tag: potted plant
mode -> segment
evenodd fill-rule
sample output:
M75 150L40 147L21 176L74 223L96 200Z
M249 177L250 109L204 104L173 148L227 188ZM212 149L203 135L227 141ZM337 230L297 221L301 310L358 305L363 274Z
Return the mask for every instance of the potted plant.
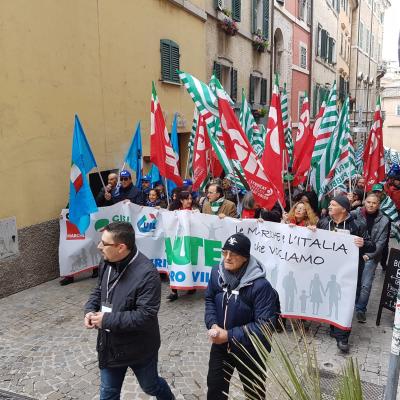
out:
M253 46L256 51L261 52L266 52L264 51L268 48L269 44L268 40L263 36L261 30L258 29L256 33L253 36Z
M266 115L267 111L265 108L260 108L258 109L253 109L252 112L254 118L258 119L264 117Z
M230 10L227 9L223 9L222 12L225 16L220 22L221 29L225 31L228 35L232 36L236 35L239 29L237 23L231 18L231 14Z

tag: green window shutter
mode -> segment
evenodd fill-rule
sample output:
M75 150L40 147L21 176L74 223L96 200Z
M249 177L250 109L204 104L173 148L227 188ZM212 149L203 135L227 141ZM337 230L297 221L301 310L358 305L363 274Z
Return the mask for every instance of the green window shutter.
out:
M328 62L331 64L333 64L333 47L334 39L330 37L328 39Z
M219 81L221 82L222 69L222 65L215 61L214 64L213 68L213 72Z
M262 26L263 36L268 39L269 37L269 24L270 14L269 12L270 0L263 0L263 21Z
M320 85L319 92L319 101L318 108L320 108L322 104L325 97L325 88L324 88L321 86Z
M180 56L179 51L179 46L174 42L170 40L166 39L160 40L161 64L161 72L162 80L174 82L178 83L180 82L177 70L180 69L179 60Z
M214 0L215 2L215 8L219 10L222 10L223 8L223 0Z
M241 0L232 0L232 19L235 21L240 22L241 20Z
M254 91L255 87L254 76L252 75L250 75L249 92L249 103L254 103Z
M313 112L314 118L318 112L317 105L319 86L320 85L316 84L314 85L313 102Z
M345 96L345 82L343 78L343 77L340 76L339 79L339 99L343 101Z
M179 46L172 42L171 47L171 81L179 83L180 81L179 76L177 72L180 68L179 63L180 54L179 53Z
M325 59L325 61L328 57L328 35L327 31L323 29L321 32L321 57Z
M252 33L256 33L257 31L257 0L252 0Z
M237 69L231 68L231 96L232 100L236 102L237 100Z
M267 79L261 79L261 90L260 103L261 105L265 105L266 104L267 96Z
M161 74L162 80L170 80L170 68L171 70L170 61L170 47L169 40L162 39L160 42L161 62Z

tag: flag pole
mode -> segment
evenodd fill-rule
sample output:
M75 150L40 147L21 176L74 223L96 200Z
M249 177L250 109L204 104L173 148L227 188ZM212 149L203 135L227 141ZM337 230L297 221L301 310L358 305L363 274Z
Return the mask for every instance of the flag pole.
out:
M164 179L164 184L166 193L167 201L167 207L169 208L170 205L169 196L167 184L167 181L165 177L161 177Z
M288 184L289 200L290 209L292 208L292 204L291 189L291 182L292 181L288 180ZM286 157L286 154L287 150L283 150L284 163L285 161L286 163L286 170L287 174L289 174L288 165L288 161Z
M106 192L106 186L104 182L103 178L100 172L98 167L97 166L96 164L96 169L101 181L103 187Z

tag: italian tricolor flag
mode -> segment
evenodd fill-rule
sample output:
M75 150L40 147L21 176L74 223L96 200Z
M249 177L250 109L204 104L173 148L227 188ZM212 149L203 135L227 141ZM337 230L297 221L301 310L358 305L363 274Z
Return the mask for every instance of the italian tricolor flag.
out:
M83 185L83 176L81 171L77 165L73 163L72 162L70 174L70 179L75 189L75 191L77 194L82 187Z

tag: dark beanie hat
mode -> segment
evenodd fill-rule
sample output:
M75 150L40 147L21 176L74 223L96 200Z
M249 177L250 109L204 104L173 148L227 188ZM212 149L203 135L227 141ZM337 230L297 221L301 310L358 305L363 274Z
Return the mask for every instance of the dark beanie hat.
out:
M347 212L350 212L351 208L350 202L349 201L347 197L348 196L343 195L339 195L335 197L332 200L336 202L341 206L346 209Z
M250 257L250 253L251 243L249 238L243 234L241 233L236 233L228 238L225 243L223 247L223 250L228 250L243 256L247 258Z

